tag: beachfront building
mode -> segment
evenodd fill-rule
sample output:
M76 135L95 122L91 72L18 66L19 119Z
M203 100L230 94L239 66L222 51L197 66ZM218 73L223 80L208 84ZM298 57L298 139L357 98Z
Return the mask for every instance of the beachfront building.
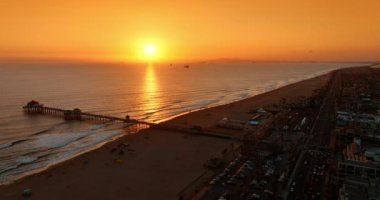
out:
M380 147L363 147L361 139L355 138L353 142L346 147L342 152L342 157L338 163L338 178L342 185L339 191L339 199L345 200L352 199L372 199L376 200L380 195Z
M368 188L369 184L365 184L365 181L361 182L359 182L359 185L350 181L347 180L339 190L339 199L337 200L367 200L368 198L366 188Z
M355 138L353 142L345 147L347 148L342 151L343 157L339 162L339 178L344 178L348 175L352 175L361 177L365 177L373 179L380 179L380 148L376 147L372 147L362 148L361 139Z
M343 200L356 199L366 199L375 200L380 199L380 148L376 147L370 147L363 150L360 139L354 139L354 142L348 145L346 149L343 150L343 157L338 163L338 178L342 185L339 191L339 199Z
M348 175L351 175L360 177L364 177L370 179L380 179L380 165L375 163L362 161L344 160L340 160L339 163L338 177L340 180L344 180Z
M380 200L379 194L380 195L378 188L366 179L361 177L350 176L345 179L345 180L342 186L339 190L339 196L338 200Z

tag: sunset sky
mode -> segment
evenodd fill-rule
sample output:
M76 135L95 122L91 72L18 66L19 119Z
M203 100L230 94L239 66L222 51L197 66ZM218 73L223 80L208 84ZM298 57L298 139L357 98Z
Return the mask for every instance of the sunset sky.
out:
M104 1L90 0L0 0L0 58L67 59L120 61L141 61L145 59L153 59L166 62L186 60L202 60L222 58L235 58L257 60L308 60L361 61L380 60L380 0L290 0L286 1L272 0L233 0L144 1L110 0ZM150 53L155 55L147 55L147 45Z

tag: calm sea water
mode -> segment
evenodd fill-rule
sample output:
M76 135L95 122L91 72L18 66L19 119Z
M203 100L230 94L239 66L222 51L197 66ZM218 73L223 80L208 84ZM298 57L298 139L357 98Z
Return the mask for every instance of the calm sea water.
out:
M116 125L108 123L100 124L92 124L84 122L66 122L62 119L46 116L28 116L23 114L22 106L33 99L48 106L71 109L80 108L85 111L123 117L127 114L134 118L154 122L161 121L171 117L197 109L219 105L242 99L274 89L295 82L329 72L334 69L358 65L354 63L212 63L194 64L187 68L182 65L142 65L108 64L11 64L2 63L0 69L0 184L4 184L28 174L42 170L51 165L60 162L96 147L110 140L136 130L126 131Z

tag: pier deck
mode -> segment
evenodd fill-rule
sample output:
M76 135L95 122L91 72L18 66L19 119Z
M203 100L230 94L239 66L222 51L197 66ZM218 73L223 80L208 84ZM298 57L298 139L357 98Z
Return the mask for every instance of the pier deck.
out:
M124 123L129 124L143 125L148 127L146 128L152 128L162 130L181 132L185 132L186 133L219 138L233 140L240 140L237 136L228 135L202 130L198 130L193 128L189 128L179 127L167 124L158 124L150 122L143 121L141 120L131 119L128 115L124 118L117 117L90 113L86 112L82 112L80 109L76 108L72 110L68 110L59 108L49 107L43 105L36 101L31 101L23 107L24 112L28 114L33 114L52 115L61 117L67 120L86 120L109 121Z
M23 107L23 109L26 113L31 114L40 114L51 115L60 116L64 118L66 120L89 120L106 121L110 121L126 123L135 124L147 125L150 126L155 124L153 123L147 122L139 120L134 119L130 119L128 115L124 118L117 117L97 114L94 114L86 112L82 112L80 109L76 108L72 110L60 109L62 108L47 107L40 103L36 101L30 101L27 105Z

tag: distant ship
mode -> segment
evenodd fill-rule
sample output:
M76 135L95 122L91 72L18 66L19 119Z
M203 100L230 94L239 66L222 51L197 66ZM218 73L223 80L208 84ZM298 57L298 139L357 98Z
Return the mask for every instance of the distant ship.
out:
M184 68L189 68L189 65L185 65Z

